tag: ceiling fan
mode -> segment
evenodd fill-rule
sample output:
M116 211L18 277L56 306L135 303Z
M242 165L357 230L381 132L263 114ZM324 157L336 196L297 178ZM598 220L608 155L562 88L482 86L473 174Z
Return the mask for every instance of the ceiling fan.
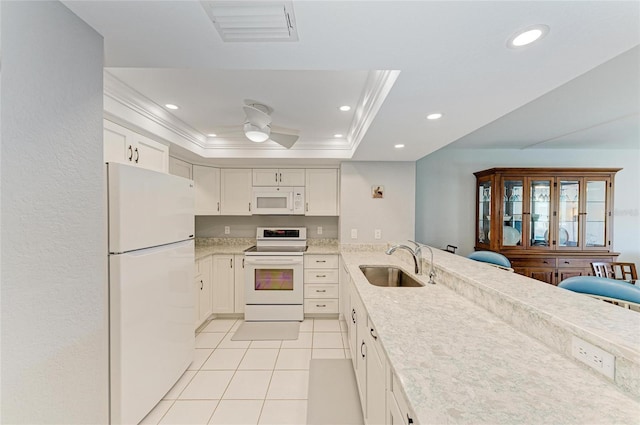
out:
M259 143L270 140L288 149L292 147L300 136L293 134L289 134L273 131L271 126L272 120L271 115L273 108L254 100L249 99L245 99L243 109L245 113L246 117L243 127L244 134L251 141ZM293 129L289 131L295 132ZM281 130L288 131L286 129Z

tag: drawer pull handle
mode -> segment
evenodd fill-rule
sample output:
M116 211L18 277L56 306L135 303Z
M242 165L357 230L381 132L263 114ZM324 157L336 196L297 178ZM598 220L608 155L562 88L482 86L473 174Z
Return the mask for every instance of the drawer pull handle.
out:
M325 275L316 275L316 277L320 278L324 278L327 276Z
M355 325L356 322L356 314L355 309L352 309L352 320Z
M377 338L377 335L374 334L374 329L372 328L370 328L370 332L371 336L375 339L373 340L377 340L378 336Z
M324 293L327 291L325 290L316 290L317 293Z
M326 307L326 304L316 304L316 307L322 308Z
M543 263L544 264L548 264L548 261L544 260Z
M413 420L407 413L407 423L409 424L413 424Z
M199 289L203 290L203 281L201 278L200 282L201 284L201 288Z
M326 263L326 260L316 260L317 263Z
M568 261L564 261L564 264L570 264L570 262Z

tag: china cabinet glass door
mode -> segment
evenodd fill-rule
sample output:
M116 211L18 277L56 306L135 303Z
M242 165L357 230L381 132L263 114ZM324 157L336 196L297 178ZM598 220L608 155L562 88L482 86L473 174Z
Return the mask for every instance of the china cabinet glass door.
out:
M551 229L551 223L552 211L551 207L553 198L553 177L546 178L528 178L529 198L528 225L526 231L526 239L529 247L541 249L550 249L552 240Z
M602 179L585 179L586 192L585 197L585 233L584 240L586 248L602 248L608 245L607 225L608 209L607 201L608 197L607 194L608 180Z
M558 221L556 231L554 236L558 248L578 249L581 245L581 230L579 217L580 213L580 178L574 179L560 179L558 183Z
M492 183L491 179L482 179L478 182L477 191L477 198L478 202L477 209L477 236L476 244L481 244L488 245L490 241L489 238L491 219L491 183Z
M503 192L503 217L500 218L502 222L502 227L501 231L502 235L501 246L508 247L522 246L523 218L524 192L524 178L510 178L506 177L502 180Z

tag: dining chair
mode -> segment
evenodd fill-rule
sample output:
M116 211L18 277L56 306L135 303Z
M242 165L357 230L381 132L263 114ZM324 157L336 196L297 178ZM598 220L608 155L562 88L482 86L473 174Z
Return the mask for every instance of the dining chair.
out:
M626 262L592 262L591 266L595 276L608 278L630 282L634 282L638 280L637 271L634 263Z
M594 276L606 278L610 277L612 274L612 270L610 266L611 263L605 262L592 262L591 265Z

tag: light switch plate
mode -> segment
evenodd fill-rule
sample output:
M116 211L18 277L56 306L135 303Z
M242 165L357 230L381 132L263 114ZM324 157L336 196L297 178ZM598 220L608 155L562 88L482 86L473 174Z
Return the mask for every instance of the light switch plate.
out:
M374 238L377 239L381 239L381 229L375 229L374 232Z
M357 229L351 229L351 239L357 239L358 237L358 233Z
M224 226L224 234L230 234L230 226Z
M322 226L318 226L317 229L317 233L318 235L322 235L323 231L323 230Z

